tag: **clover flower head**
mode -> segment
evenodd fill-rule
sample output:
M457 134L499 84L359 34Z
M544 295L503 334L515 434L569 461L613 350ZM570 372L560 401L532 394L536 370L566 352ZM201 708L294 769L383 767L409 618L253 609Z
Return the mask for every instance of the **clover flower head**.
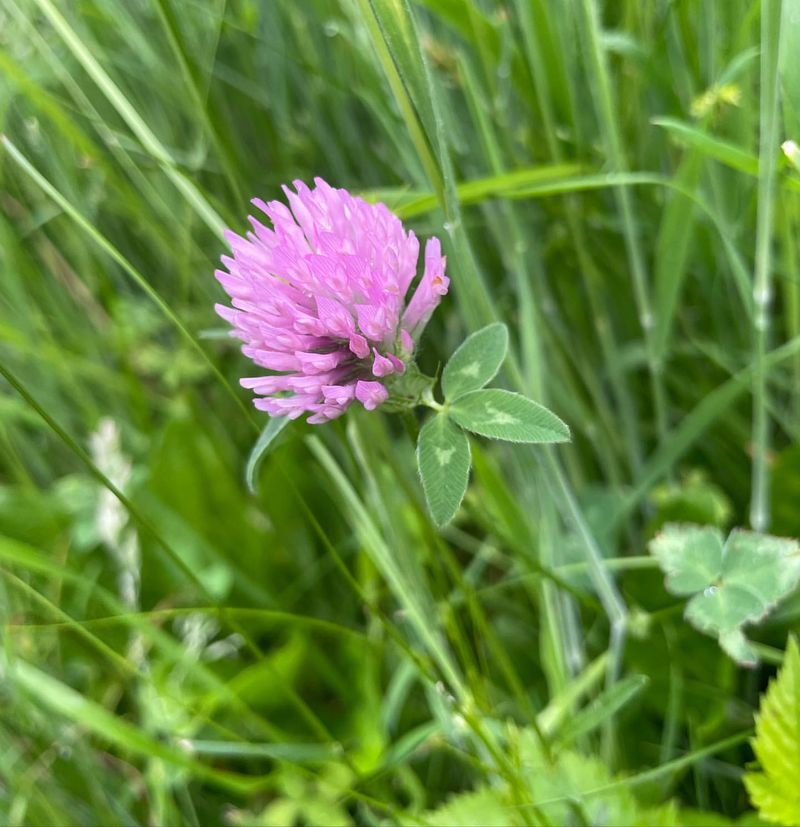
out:
M242 385L256 393L255 406L273 416L296 418L308 412L310 424L322 423L340 416L355 400L371 411L388 399L387 381L406 370L421 332L449 286L439 240L432 237L425 246L424 271L408 303L404 301L418 269L419 243L413 232L406 232L400 220L382 203L371 204L316 177L314 189L297 180L293 190L283 187L289 206L281 202L256 199L251 202L271 220L271 228L250 216L251 229L244 238L228 230L225 234L233 255L221 257L225 269L215 271L233 306L216 305L217 313L233 325L232 335L244 341L241 351L268 374L240 380Z

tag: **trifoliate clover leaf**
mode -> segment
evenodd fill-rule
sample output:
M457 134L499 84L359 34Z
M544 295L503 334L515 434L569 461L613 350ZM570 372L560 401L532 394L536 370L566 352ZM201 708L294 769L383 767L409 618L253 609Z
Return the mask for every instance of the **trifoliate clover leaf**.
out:
M700 631L718 638L721 647L735 660L744 665L755 665L758 658L742 632L743 625L760 622L777 603L795 587L800 579L800 546L797 541L735 529L724 542L722 533L716 527L668 524L650 543L650 550L667 576L666 587L673 594L684 596L693 595L686 606L685 618Z

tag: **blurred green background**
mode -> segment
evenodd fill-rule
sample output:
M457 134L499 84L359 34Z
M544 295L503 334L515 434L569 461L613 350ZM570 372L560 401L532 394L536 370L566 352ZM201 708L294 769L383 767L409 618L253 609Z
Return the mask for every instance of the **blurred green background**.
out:
M800 173L780 143L800 136L800 6L796 0L415 0L0 0L0 413L0 820L9 824L728 824L750 809L741 781L755 707L800 609L794 597L757 634L765 665L744 671L680 619L683 603L667 595L645 544L662 523L682 520L800 535L800 253ZM450 291L425 334L419 363L432 374L469 332L496 319L509 324L513 348L499 383L546 403L570 424L575 440L555 451L475 442L472 485L455 524L439 534L426 515L409 433L395 417L354 411L324 428L294 423L261 465L255 496L243 484L246 459L264 423L237 379L252 372L213 311L222 227L243 231L251 197L278 198L280 183L317 176L390 206L422 237L439 234L449 256ZM763 336L757 289L769 283L774 294ZM600 590L585 561L593 554L608 558Z

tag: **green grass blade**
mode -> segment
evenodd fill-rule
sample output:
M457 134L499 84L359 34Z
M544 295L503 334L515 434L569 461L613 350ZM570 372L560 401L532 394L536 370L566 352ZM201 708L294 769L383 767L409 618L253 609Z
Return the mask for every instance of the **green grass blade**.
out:
M165 174L183 195L210 229L222 240L225 223L192 181L178 169L170 154L79 36L50 0L34 0L71 51L126 123L145 149L160 165Z
M769 436L768 392L765 361L770 327L770 308L772 296L772 256L771 252L774 216L775 181L779 140L779 79L778 68L780 59L782 3L778 0L764 0L761 9L761 50L760 141L755 266L753 289L754 318L753 427L752 433L753 451L752 486L750 513L750 525L757 531L767 531L770 522L769 505L769 470L768 466Z

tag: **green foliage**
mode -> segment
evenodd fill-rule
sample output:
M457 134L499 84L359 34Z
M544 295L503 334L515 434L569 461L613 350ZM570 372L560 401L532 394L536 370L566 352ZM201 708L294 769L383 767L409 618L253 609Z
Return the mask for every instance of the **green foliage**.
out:
M620 710L633 701L647 686L649 679L643 675L629 675L616 683L598 696L587 707L572 715L558 733L559 743L567 744L582 737L618 714Z
M797 140L797 136L800 131L800 90L796 80L800 70L800 4L797 0L785 0L783 4L783 18L781 24L784 28L785 32L784 48L781 53L780 71L781 75L781 88L783 96L787 132Z
M442 390L446 400L451 402L471 391L478 390L488 383L497 373L506 356L508 345L508 328L500 322L486 327L470 335L459 347L448 361L442 373Z
M429 419L420 430L417 446L417 461L427 503L434 521L440 527L448 523L457 511L466 491L471 463L469 442L465 434L451 422L447 414L437 414Z
M254 494L256 486L256 474L259 466L268 452L273 442L291 420L285 417L270 417L266 423L248 458L245 471L245 480L249 491Z
M0 0L0 637L0 824L416 824L435 819L534 824L754 824L741 779L760 673L742 671L716 643L724 626L729 649L775 593L790 588L787 557L751 570L757 593L741 597L742 566L729 584L719 542L677 577L713 637L697 634L667 590L655 556L634 556L665 522L693 522L724 529L753 520L774 535L798 537L800 378L800 180L789 140L800 141L797 0L729 0L713 3L576 0L238 0L232 3L167 0ZM420 239L441 238L451 287L417 347L418 368L392 379L392 401L375 414L356 410L323 427L299 425L261 449L279 425L255 413L237 380L252 371L212 310L223 295L211 272L226 246L220 230L247 231L248 198L279 198L281 183L317 176L393 208ZM421 396L434 405L427 437L445 430L441 411L473 456L473 475L458 522L439 533L422 510L415 421L393 415ZM528 439L545 415L527 398L545 405L569 423L571 441L553 450L472 438L469 432ZM800 605L796 589L759 629L758 657L777 662ZM457 508L467 476L461 451L460 474L426 486L426 499L439 497L441 523ZM567 436L566 425L546 414L548 439ZM443 365L443 399L431 394L438 365ZM499 371L505 391L480 390Z
M550 757L543 756L532 731L514 733L511 743L520 763L525 785L525 803L515 802L512 790L505 786L485 787L452 798L436 811L423 814L423 823L432 827L477 827L481 825L524 825L532 821L562 827L586 823L606 827L625 825L632 827L677 827L682 823L677 809L671 802L657 807L642 805L621 779L614 779L600 760L588 758L568 749Z
M511 806L507 797L502 791L489 788L481 788L472 792L459 794L450 798L446 803L434 811L423 813L421 817L422 823L428 827L507 827L515 827L524 823Z
M485 437L521 443L548 443L569 441L570 434L568 426L549 410L519 394L499 389L473 391L461 396L453 402L449 409L450 414L456 423L467 430Z
M322 768L318 780L313 780L289 767L278 774L276 780L276 795L273 801L260 811L234 810L229 815L229 823L237 827L282 827L299 823L329 827L349 827L355 823L348 811L340 802L353 780L352 773L345 767L339 764L330 764Z
M622 781L617 784L602 761L569 751L560 754L556 762L547 762L529 747L522 752L532 802L542 802L541 809L549 823L563 827L579 823L587 823L605 827L628 824L632 827L676 827L681 823L676 807L671 803L655 806L642 805Z
M728 526L733 514L733 508L729 497L721 487L710 480L701 472L696 470L689 473L678 482L670 482L655 486L649 498L655 509L648 526L648 532L653 535L666 523L696 523L716 526L723 529Z
M495 323L471 334L455 352L446 365L442 375L442 388L447 402L441 412L427 422L420 431L417 447L417 462L429 510L437 526L442 527L453 518L466 492L471 461L468 439L457 426L487 437L517 442L538 443L568 441L570 429L547 409L518 394L500 390L479 390L498 373L508 349L508 333L505 324Z
M771 497L771 509L775 525L774 530L786 536L800 536L800 514L796 506L800 492L800 445L795 444L776 454L773 463L773 485Z
M782 666L776 678L771 681L756 716L756 736L753 742L753 748L760 767L759 772L748 772L743 779L753 804L766 821L790 827L800 823L800 736L800 648L795 637L790 637Z
M746 665L755 665L758 657L743 635L742 626L762 621L775 605L795 587L800 579L800 546L796 541L735 529L724 542L722 533L717 528L686 525L668 525L650 544L650 550L667 576L666 587L673 594L691 597L686 607L685 618L699 630L718 637L721 646L734 660Z

